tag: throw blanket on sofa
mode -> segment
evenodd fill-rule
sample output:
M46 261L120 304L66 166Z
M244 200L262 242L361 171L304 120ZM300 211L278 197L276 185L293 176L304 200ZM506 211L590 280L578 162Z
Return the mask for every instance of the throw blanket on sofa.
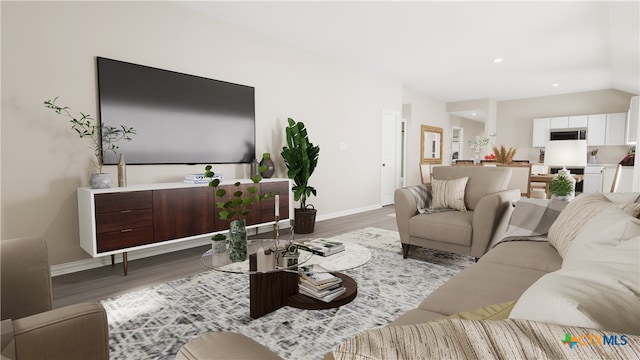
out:
M449 211L455 211L452 209L444 208L434 209L430 208L433 200L432 190L431 186L423 185L416 185L407 187L415 199L418 213L422 214L429 213L435 213Z
M394 359L614 359L636 359L640 357L640 337L593 329L549 324L525 320L510 319L494 321L484 321L457 319L447 319L438 321L411 325L379 328L367 331L345 341L332 352L335 360Z
M506 232L499 240L491 244L490 248L494 247L500 243L508 241L547 241L547 234L549 229L568 202L563 201L540 199L522 199L517 202L511 218Z

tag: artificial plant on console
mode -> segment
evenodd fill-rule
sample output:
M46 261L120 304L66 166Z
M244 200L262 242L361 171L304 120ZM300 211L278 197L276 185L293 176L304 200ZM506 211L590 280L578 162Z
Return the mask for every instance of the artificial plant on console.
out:
M119 148L116 144L120 140L132 141L131 136L137 134L134 128L123 125L117 126L113 126L102 124L99 125L90 115L79 112L80 116L75 116L70 113L70 107L60 106L55 103L58 97L51 100L44 101L44 107L52 109L55 113L68 117L71 124L71 129L81 138L88 138L92 141L95 158L94 163L97 173L92 174L90 180L90 184L92 188L110 188L113 182L109 174L102 173L103 161L108 151L115 153Z
M300 201L300 207L295 209L295 213L294 232L301 234L311 233L314 231L315 217L317 211L312 204L307 204L306 199L312 195L316 196L316 189L309 185L309 179L317 166L319 154L319 146L315 146L309 140L307 130L303 122L297 122L291 118L288 118L288 125L285 129L287 146L282 148L281 154L288 169L288 178L294 180L294 185L292 189L294 197L294 201Z

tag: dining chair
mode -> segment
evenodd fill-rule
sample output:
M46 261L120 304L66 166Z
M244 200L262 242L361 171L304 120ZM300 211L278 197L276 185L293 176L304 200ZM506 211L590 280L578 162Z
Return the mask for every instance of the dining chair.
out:
M621 164L617 164L612 183L611 187L610 192L616 192L620 181L622 169L622 165Z
M455 161L454 165L475 165L474 160L459 160L459 159Z
M497 164L496 160L481 160L480 163L483 166L491 166L495 167Z
M547 199L547 188L548 184L541 182L530 182L530 197L532 198ZM550 168L548 165L536 164L531 164L531 173L536 175L541 174L539 175L549 174Z
M431 182L431 168L430 164L428 164L420 163L420 169L421 183L424 184L430 184Z
M510 164L497 164L497 167L506 167L511 169L512 173L507 189L519 189L521 193L521 196L529 198L530 197L531 173L531 164L517 163L512 163Z

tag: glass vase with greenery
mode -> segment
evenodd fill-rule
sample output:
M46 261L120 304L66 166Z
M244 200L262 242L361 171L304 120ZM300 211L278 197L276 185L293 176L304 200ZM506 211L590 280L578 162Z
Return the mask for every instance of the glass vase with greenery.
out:
M260 194L257 185L262 179L261 175L256 175L251 178L252 184L246 187L240 182L233 183L235 190L230 193L230 198L226 198L228 193L227 189L220 186L220 179L214 177L214 173L210 164L205 167L205 177L213 179L209 183L209 187L214 187L216 199L221 199L214 204L221 210L218 215L220 219L230 221L229 238L229 257L232 262L238 262L246 260L247 256L247 247L246 218L250 215L253 204L262 200L274 197L273 193ZM263 172L267 167L260 167L259 171Z
M103 124L98 125L96 120L89 115L81 112L79 116L75 116L69 111L70 107L60 106L55 103L58 97L51 100L44 101L44 107L52 109L55 113L68 117L71 124L71 129L77 133L80 138L89 138L92 142L92 147L95 155L94 164L98 173L102 173L103 162L106 154L110 151L115 154L119 148L116 144L120 140L132 141L131 136L137 134L134 128L123 125L117 126L112 126Z

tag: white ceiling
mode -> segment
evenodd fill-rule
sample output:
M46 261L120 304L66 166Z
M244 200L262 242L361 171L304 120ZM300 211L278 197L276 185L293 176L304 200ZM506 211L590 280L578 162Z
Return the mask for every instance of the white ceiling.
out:
M493 98L497 101L613 88L635 94L640 94L640 47L639 5L637 1L508 2L363 2L269 2L180 2L180 4L218 19L313 52L376 71L401 80L405 86L446 102ZM502 63L494 63L495 58L503 59Z

